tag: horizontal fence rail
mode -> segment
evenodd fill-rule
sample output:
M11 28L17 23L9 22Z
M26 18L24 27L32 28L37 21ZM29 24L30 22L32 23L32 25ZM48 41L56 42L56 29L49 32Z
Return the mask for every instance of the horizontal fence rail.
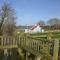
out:
M25 49L25 50L30 52L35 55L48 56L46 55L51 56L56 57L56 59L57 60L57 57L56 56L59 56L57 55L55 56L54 54L58 54L54 52L56 51L57 52L60 52L57 50L60 46L59 47L60 41L59 39L50 39L52 40L48 39L41 39L43 38L39 39L41 38L37 39L36 38L29 36L31 37L27 36L14 36L16 37L10 36L0 36L0 48L4 48L2 47L7 48L15 48L13 47L21 48ZM56 44L57 40L59 40L59 44L57 44ZM56 47L58 48L56 49L55 47ZM54 45L58 45L56 46ZM55 59L54 57L53 59ZM55 43L55 41L56 41L56 42Z

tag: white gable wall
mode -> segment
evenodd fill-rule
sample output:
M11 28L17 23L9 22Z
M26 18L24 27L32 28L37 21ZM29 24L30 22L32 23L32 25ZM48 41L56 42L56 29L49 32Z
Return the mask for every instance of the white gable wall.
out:
M40 26L37 26L37 27L31 30L32 29L25 29L25 33L33 33L44 32L44 28L43 30Z
M38 26L32 30L30 31L33 32L41 32L41 28L42 27Z

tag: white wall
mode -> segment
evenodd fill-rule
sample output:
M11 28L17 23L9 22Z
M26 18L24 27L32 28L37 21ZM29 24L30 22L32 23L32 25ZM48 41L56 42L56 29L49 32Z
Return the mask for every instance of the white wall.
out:
M32 30L28 29L25 29L25 33L33 33L44 32L44 28L43 30L40 26L38 26Z
M25 29L25 33L28 33L29 30L27 29Z
M36 28L31 31L32 32L41 32L41 28L42 27L38 26Z

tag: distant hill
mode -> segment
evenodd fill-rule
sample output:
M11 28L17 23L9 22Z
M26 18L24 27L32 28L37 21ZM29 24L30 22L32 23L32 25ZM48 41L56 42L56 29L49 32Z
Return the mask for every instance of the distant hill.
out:
M28 29L32 28L32 26L16 26L17 29Z

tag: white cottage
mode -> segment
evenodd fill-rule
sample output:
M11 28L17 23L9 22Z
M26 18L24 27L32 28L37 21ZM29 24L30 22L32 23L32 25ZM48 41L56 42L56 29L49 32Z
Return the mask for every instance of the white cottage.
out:
M43 30L42 27L40 25L36 25L34 26L30 29L26 29L25 32L26 33L35 33L44 32L44 28Z

